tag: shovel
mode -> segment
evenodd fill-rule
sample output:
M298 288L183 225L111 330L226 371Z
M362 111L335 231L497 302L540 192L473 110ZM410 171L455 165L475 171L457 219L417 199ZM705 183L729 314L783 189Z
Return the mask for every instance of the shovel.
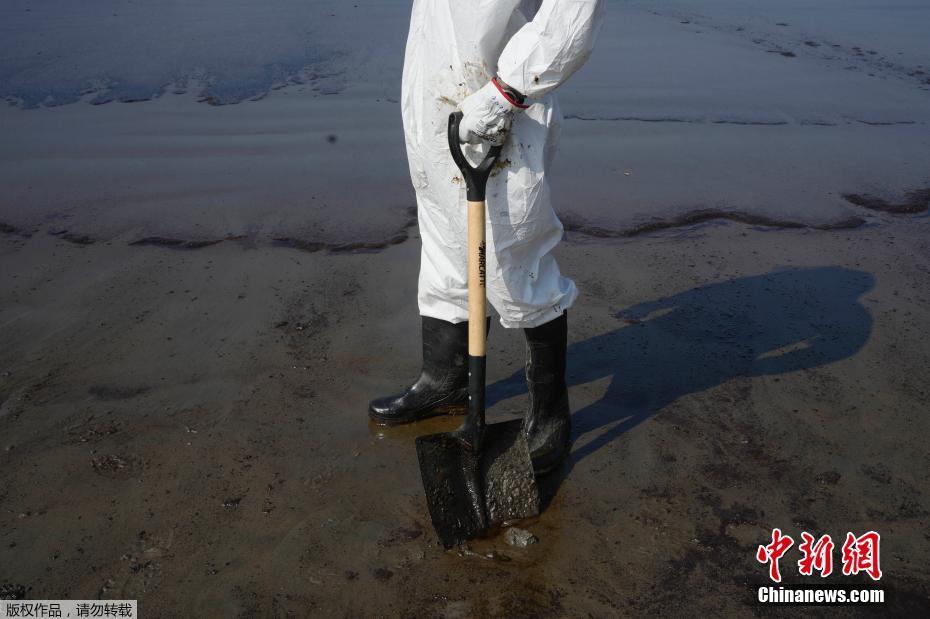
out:
M522 420L485 425L486 334L485 239L485 190L490 171L501 151L501 146L492 147L478 167L472 167L462 152L459 136L460 111L450 115L448 130L449 148L466 182L468 206L468 294L469 316L468 351L468 414L462 426L457 431L417 437L416 444L421 473L431 519L442 544L448 549L507 521L537 516L539 512L539 497L528 446L522 428Z

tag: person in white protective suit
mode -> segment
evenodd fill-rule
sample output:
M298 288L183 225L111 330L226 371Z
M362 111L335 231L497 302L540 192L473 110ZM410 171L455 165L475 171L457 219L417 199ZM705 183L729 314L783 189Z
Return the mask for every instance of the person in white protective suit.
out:
M524 425L537 474L553 469L566 455L570 446L570 417L565 376L567 328L566 312L579 294L573 281L562 275L552 254L564 230L551 205L546 177L560 130L561 112L552 91L568 79L590 56L603 15L605 0L414 0L406 49L401 103L409 167L417 198L422 247L417 300L422 318L423 368L420 377L401 394L372 400L368 414L381 425L407 423L438 414L464 412L467 401L467 246L466 187L449 151L447 135L449 113L461 109L460 138L461 142L503 144L503 149L487 187L487 296L505 328L524 328L528 354L526 373L530 399Z

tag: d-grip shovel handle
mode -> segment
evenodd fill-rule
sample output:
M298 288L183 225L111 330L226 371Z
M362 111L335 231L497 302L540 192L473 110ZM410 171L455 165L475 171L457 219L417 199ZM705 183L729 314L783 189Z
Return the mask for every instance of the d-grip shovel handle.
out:
M448 142L453 159L462 173L466 183L467 193L467 201L485 201L486 187L490 172L502 149L501 145L493 146L489 149L483 161L477 167L472 167L462 151L459 136L460 123L463 117L462 112L454 112L449 116L448 135Z
M502 149L501 145L491 147L484 159L477 167L472 167L462 152L459 136L459 127L462 117L462 112L455 112L449 116L448 137L450 151L466 182L468 206L468 306L469 313L468 354L469 381L468 386L468 415L458 433L459 437L471 446L476 452L480 451L485 422L486 340L486 281L485 258L485 208L486 186L491 170Z

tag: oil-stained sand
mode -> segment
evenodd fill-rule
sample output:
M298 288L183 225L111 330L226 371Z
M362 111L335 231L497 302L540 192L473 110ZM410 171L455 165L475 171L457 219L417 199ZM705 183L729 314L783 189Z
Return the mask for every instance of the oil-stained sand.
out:
M617 241L575 235L559 250L565 271L577 279L583 295L570 314L569 376L576 437L570 463L543 484L547 510L528 527L541 541L523 550L506 545L503 535L443 553L431 529L419 481L413 438L455 426L452 418L387 430L367 424L365 401L413 377L419 359L414 291L418 249L416 238L374 253L307 253L290 248L223 243L194 250L112 243L74 244L48 234L2 235L0 387L0 580L5 592L30 597L138 597L147 616L168 616L183 608L204 616L367 615L442 615L575 616L691 611L752 612L753 586L766 580L753 554L775 526L791 534L881 531L884 587L895 610L927 612L928 565L927 343L930 314L927 218L881 215L882 223L851 230L768 230L734 222L710 222ZM521 336L494 326L490 338L489 399L491 420L511 417L523 406ZM799 580L791 563L782 562L787 583ZM828 582L869 582L835 575Z

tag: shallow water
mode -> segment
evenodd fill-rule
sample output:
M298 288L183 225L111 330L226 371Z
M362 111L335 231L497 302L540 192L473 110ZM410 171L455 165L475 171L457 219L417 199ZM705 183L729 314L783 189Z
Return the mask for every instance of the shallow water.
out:
M252 243L280 241L310 248L387 242L407 229L413 198L405 160L398 97L409 2L277 2L271 7L246 2L142 5L102 2L86 7L63 2L15 2L0 8L0 94L16 105L1 110L0 221L17 229L59 231L95 241L126 235L129 242L152 236L203 241L236 236ZM874 213L845 199L849 193L900 201L930 186L926 154L930 145L930 51L922 35L930 26L930 7L871 1L850 8L836 0L810 5L757 0L750 2L614 2L593 59L560 91L567 122L552 179L555 206L576 231L600 229L619 235L706 211L742 213L784 225L836 225L855 220L869 221Z
M93 92L92 102L145 100L192 83L203 98L217 104L234 103L266 94L272 88L289 83L311 83L321 94L340 93L347 81L363 81L374 75L383 83L394 84L397 80L396 62L382 62L401 53L409 3L396 0L341 2L334 0L282 0L271 3L256 3L245 0L188 2L131 3L109 0L78 4L64 0L10 0L0 11L0 54L4 59L0 73L0 95L20 99L26 107L76 102L83 93Z

